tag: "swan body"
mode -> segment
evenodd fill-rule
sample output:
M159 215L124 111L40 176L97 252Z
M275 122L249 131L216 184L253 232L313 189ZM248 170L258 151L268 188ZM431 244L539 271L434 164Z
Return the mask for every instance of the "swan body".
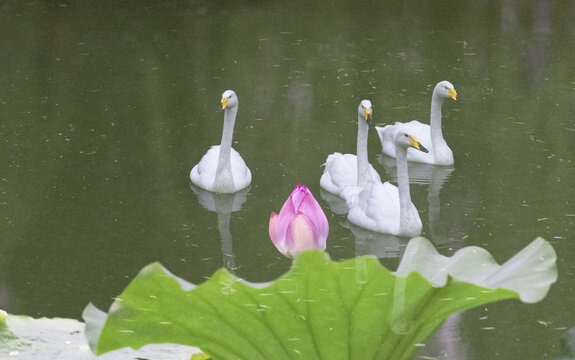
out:
M224 123L221 144L211 147L202 158L198 164L193 167L190 173L190 179L194 185L209 191L221 193L234 193L248 186L251 182L251 173L240 154L232 148L232 142L233 132L238 106L238 98L234 91L230 90L226 90L222 95L221 105L224 112Z
M423 152L428 152L426 148L422 146L417 138L408 134L404 131L400 130L396 135L395 141L397 158L396 162L398 179L397 187L388 182L383 183L375 181L371 181L356 195L347 199L349 209L348 219L351 223L369 230L404 237L415 237L421 235L422 223L415 205L411 201L409 189L409 180L407 166L407 149L411 147Z
M357 169L358 165L357 156L354 154L343 154L336 152L327 156L324 172L320 180L320 186L324 189L333 194L343 197L344 188L351 186L357 186L358 182L358 176ZM370 163L369 166L369 180L380 181L380 176Z
M349 186L363 186L369 181L381 181L378 173L368 161L367 144L368 136L368 132L372 114L371 103L369 100L362 100L358 108L358 124L357 147L357 155L353 154L342 154L338 152L328 155L325 163L324 171L320 180L320 186L327 191L339 196L343 196L342 191Z
M220 145L213 145L206 153L201 160L192 170L190 174L190 178L193 184L203 189L214 192L223 193L233 193L245 188L251 183L251 172L238 152L232 148L230 152L231 173L220 173L219 181L220 185L216 187L217 169L217 164L220 157Z
M381 127L376 127L377 132L381 142L383 153L392 157L396 157L394 140L396 135L401 128L405 131L429 146L429 153L417 152L408 152L407 157L408 161L425 163L436 165L454 165L453 153L447 144L442 134L441 119L441 109L444 99L449 98L456 100L457 94L452 84L447 81L441 81L435 86L432 97L430 120L430 125L424 124L414 120L407 123L398 123Z

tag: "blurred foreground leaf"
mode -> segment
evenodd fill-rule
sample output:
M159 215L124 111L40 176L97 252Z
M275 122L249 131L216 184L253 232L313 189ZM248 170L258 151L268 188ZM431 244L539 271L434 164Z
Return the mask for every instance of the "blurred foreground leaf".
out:
M554 360L575 360L575 326L566 331L561 340L561 355Z
M84 332L84 323L74 319L52 318L33 318L26 316L19 316L7 314L0 309L0 359L69 360L115 360L138 359L171 360L189 360L193 353L198 353L198 349L172 344L150 345L140 350L124 349L108 353L100 357L96 357L90 350ZM197 360L206 359L201 357Z
M537 239L503 265L497 265L489 253L477 247L463 248L451 257L441 256L426 239L418 238L410 241L396 275L382 266L376 258L366 256L333 263L327 254L319 251L304 252L295 259L290 271L270 284L250 284L221 269L207 281L197 286L186 282L170 273L159 263L150 264L141 271L112 305L107 317L94 321L86 320L93 351L99 354L125 347L139 348L151 343L171 343L196 346L217 360L234 359L307 359L411 359L418 350L417 344L424 343L450 314L502 299L519 298L526 302L534 302L542 299L557 276L554 250L544 239Z

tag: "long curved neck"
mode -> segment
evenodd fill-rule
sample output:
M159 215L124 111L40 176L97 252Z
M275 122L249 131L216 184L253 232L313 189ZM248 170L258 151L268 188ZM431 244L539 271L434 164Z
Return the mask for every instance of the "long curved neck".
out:
M411 222L411 203L409 179L408 172L407 149L396 145L396 162L400 209L400 231L403 232Z
M367 144L368 142L368 136L369 126L365 120L360 116L358 116L358 123L357 146L357 185L361 187L365 186L369 179L370 178L369 173L368 148Z
M442 123L441 125L442 118L441 109L443 101L443 98L434 91L432 98L431 106L430 123L431 142L434 149L442 142L444 143L445 141L442 134Z
M237 107L232 109L226 109L224 113L224 123L220 147L218 163L216 173L216 181L228 181L228 177L233 183L231 164L231 154L233 133L237 111Z

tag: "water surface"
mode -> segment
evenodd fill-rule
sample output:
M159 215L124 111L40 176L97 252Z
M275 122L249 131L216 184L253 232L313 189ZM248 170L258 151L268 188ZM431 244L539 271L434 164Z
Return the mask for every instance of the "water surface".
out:
M0 77L0 255L0 308L19 315L79 318L88 301L104 309L145 264L158 260L177 275L198 284L223 265L250 281L268 281L284 273L291 263L272 246L266 230L270 212L278 210L297 183L307 184L325 210L331 225L327 251L334 260L367 253L377 254L385 265L394 270L406 241L363 231L350 225L321 195L318 182L328 153L355 151L356 109L361 99L371 99L378 125L415 119L428 122L431 93L436 82L449 79L458 91L458 102L446 101L443 107L443 132L456 157L453 169L412 169L426 173L411 186L412 198L423 220L424 232L446 256L469 244L485 247L502 263L539 235L552 242L558 254L559 279L545 300L533 306L509 300L452 317L421 353L441 359L554 359L564 330L575 325L572 301L575 283L574 227L575 61L575 6L540 0L496 3L447 1L367 2L338 1L327 4L260 2L145 1L124 6L109 2L92 5L64 2L6 2L0 13ZM187 174L209 147L220 141L223 114L216 112L222 91L235 89L240 102L233 143L253 172L253 183L242 199L214 199L194 193ZM387 167L375 132L369 134L369 159L385 180L393 179L393 166Z

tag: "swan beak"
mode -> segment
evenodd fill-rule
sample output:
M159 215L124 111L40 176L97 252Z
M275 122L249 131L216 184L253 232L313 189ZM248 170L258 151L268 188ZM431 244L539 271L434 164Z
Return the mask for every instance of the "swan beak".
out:
M364 111L364 115L365 119L368 124L369 125L373 125L372 112L373 111L369 108L365 108Z
M227 98L222 98L221 100L222 110L226 109L227 105L228 106L230 98L229 97Z
M455 89L448 89L449 97L456 101L457 99L457 93Z
M415 136L408 136L410 140L410 144L412 147L425 153L427 153L430 151L424 147Z

